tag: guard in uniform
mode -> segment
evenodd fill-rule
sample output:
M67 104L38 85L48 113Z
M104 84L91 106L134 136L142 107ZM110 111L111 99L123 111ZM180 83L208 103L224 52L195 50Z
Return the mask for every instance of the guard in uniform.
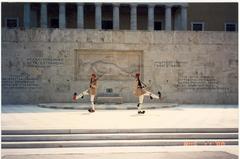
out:
M85 95L90 95L91 106L92 107L87 110L90 112L95 112L95 108L94 101L97 91L97 81L96 74L93 73L90 80L89 88L78 95L77 95L76 91L73 96L73 100L75 101L80 98L84 98Z
M145 112L146 111L142 110L143 100L144 100L144 96L150 96L150 99L156 98L157 99L161 99L161 95L160 91L158 91L158 95L156 95L150 92L145 89L147 87L140 79L140 73L136 73L135 79L136 77L134 92L133 92L135 96L137 96L139 98L139 102L137 106L138 108L138 114L144 114Z

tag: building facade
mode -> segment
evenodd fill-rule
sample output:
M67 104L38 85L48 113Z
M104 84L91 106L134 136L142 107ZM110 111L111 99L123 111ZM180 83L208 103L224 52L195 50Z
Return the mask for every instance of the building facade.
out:
M110 30L147 30L151 31L156 30L165 30L169 31L174 30L219 31L237 31L238 17L238 3L154 3L150 4L140 3L67 3L2 3L2 27L15 28L15 27L26 28L72 28L87 29Z
M223 104L238 104L238 60L237 3L219 3L199 4L195 3L181 4L166 3L154 4L125 4L61 3L2 3L2 43L1 47L2 53L2 104L25 104L53 102L72 102L72 93L83 91L88 87L91 74L104 75L99 81L98 86L97 99L102 96L121 97L124 102L137 102L138 100L133 94L134 73L140 72L142 79L154 93L160 90L165 98L162 102L170 103ZM89 98L84 98L78 102L88 102ZM145 98L145 102L160 102L155 101Z

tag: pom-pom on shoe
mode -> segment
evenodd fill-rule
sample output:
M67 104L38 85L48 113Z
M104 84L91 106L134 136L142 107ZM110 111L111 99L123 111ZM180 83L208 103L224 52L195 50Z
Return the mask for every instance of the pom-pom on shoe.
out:
M75 92L72 98L73 102L74 101L78 100L76 99L77 95L77 93Z

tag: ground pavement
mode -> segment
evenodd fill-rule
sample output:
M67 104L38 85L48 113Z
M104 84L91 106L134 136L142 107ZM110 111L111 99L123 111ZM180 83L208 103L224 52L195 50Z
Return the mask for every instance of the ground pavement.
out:
M3 131L10 130L84 130L94 130L99 129L103 130L114 129L161 129L176 128L180 129L185 128L238 128L238 109L236 105L181 105L156 109L148 109L145 115L138 115L136 110L131 109L119 110L106 110L104 109L98 110L94 113L88 113L87 110L77 109L65 109L43 108L36 105L2 105L2 111L1 126ZM2 158L9 159L19 159L24 158L29 159L48 158L46 159L59 158L92 158L96 159L105 158L147 158L167 158L184 158L189 159L194 156L197 158L237 158L238 152L238 145L229 145L213 146L209 145L207 146L143 146L99 147L49 148L37 148L31 149L27 148L23 149L2 149ZM128 107L134 107L135 104L128 103ZM84 108L88 106L87 104L80 104ZM72 107L73 105L66 103L64 105Z

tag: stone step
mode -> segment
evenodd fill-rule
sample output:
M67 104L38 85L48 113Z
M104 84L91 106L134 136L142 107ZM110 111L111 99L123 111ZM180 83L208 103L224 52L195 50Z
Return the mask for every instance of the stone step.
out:
M2 135L22 135L40 134L101 134L118 133L116 134L123 133L238 133L238 128L147 128L145 129L46 129L22 130L2 130Z
M107 146L111 147L132 146L186 146L203 145L207 146L212 145L219 145L217 146L224 145L238 145L238 140L236 139L219 139L217 140L102 140L82 141L59 141L29 142L2 142L2 148L42 148L73 147L107 147Z
M238 139L238 134L236 133L111 133L107 134L46 134L24 135L2 135L2 141L5 142L29 141L64 141L95 140L152 140L156 139L169 140L173 140L177 139L181 140L188 139L207 139L211 140L218 139Z
M61 109L76 109L85 110L89 109L90 105L89 103L89 106L84 105L81 103L40 103L42 104L38 104L38 107L46 108ZM118 101L111 101L114 103L119 103L117 104L96 104L95 106L96 110L131 110L129 109L137 110L137 103L131 104L126 103L123 105ZM178 106L178 104L176 103L153 103L149 104L149 103L144 105L144 109L156 109L169 108L173 108ZM118 98L117 100L119 100Z

